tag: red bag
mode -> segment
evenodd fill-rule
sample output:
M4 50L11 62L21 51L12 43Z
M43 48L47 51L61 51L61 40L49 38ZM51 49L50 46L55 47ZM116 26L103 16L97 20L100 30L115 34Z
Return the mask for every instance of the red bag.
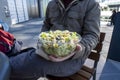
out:
M9 53L11 50L14 44L14 39L15 41L14 35L13 35L10 33L3 30L0 30L0 51L4 53Z

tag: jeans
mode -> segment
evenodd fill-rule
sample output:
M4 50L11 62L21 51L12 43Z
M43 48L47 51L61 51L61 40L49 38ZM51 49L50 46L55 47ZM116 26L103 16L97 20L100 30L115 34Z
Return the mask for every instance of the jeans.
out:
M68 76L73 74L79 70L80 70L80 69L83 64L82 59L81 61L81 57L80 59L70 60L66 60L62 62L52 62L44 59L36 54L35 53L35 49L31 50L30 50L26 52L20 54L16 56L10 58L11 70L12 68L11 75L11 80L36 80L40 77L46 77L48 75L57 76L61 77L60 76L62 77L63 76Z

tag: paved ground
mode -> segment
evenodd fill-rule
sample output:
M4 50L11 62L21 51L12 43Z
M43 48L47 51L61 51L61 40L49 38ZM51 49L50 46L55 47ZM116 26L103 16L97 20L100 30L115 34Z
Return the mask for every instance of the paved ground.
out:
M101 22L101 28L100 26L101 31L106 33L106 35L103 48L101 53L101 57L99 63L97 73L97 80L120 80L120 70L119 65L120 67L120 62L118 62L107 59L107 62L106 59L109 49L110 41L111 41L111 37L113 29L113 26L106 26L107 23L103 22ZM38 39L38 35L39 35L42 24L43 21L40 19L34 19L36 20L31 20L26 22L14 25L11 26L10 30L11 34L12 32L18 40L22 40L23 42L23 48L30 47L36 47L36 43ZM90 65L93 64L89 61L87 61L86 64Z
M17 40L19 40L23 41L23 48L30 47L36 47L36 45L37 39L41 29L42 23L43 21L40 19L34 19L36 20L31 20L23 23L15 24L17 25L12 25L10 29L10 32L13 33Z

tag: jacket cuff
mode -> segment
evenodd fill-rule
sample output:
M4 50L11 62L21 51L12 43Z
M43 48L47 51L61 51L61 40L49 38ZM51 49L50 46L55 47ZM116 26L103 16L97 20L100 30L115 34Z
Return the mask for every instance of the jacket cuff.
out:
M79 43L80 47L80 50L76 52L74 56L72 57L73 61L75 59L82 58L85 52L85 46L83 44Z

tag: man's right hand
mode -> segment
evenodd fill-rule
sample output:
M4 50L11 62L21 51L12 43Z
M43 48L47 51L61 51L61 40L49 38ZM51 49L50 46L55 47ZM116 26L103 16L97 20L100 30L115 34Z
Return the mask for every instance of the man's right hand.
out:
M75 50L75 51L72 52L68 55L64 57L55 57L51 55L47 56L49 57L51 61L56 62L60 62L68 59L75 55L75 54L81 50L82 50L82 48L78 43Z

